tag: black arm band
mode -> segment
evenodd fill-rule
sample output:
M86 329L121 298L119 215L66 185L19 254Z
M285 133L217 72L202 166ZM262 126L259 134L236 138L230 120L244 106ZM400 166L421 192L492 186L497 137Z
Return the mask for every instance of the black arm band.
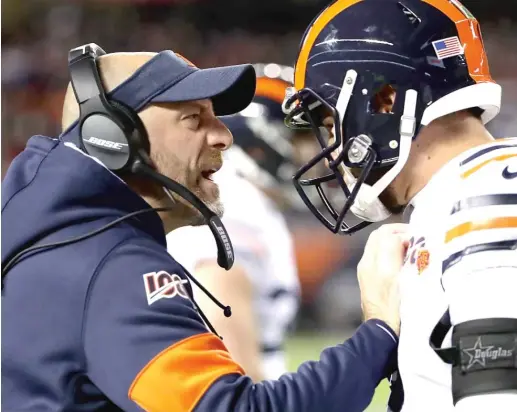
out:
M452 340L452 345L456 353L453 360L452 377L452 389L454 406L461 399L469 396L509 391L517 391L517 319L503 318L495 318L470 321L456 325L453 329Z

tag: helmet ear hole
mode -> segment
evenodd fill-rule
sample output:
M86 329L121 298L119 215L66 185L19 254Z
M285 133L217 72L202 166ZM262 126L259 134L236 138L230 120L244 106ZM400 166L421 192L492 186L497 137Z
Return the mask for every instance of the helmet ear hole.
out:
M388 84L383 84L377 93L375 93L370 102L370 108L372 113L384 114L389 113L393 113L393 109L397 93L394 85Z

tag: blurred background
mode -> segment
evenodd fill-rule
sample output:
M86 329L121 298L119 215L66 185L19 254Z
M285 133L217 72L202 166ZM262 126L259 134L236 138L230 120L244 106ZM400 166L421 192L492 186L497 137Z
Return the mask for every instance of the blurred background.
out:
M67 81L67 54L69 49L88 42L99 43L106 51L156 51L171 49L187 57L200 67L255 62L293 64L303 32L312 19L330 1L314 0L2 0L2 136L1 140L2 178L10 162L24 147L29 137L35 134L58 136L64 91ZM355 269L369 231L350 237L337 237L328 232L309 213L287 212L287 218L294 235L302 289L302 307L288 347L291 368L295 369L304 360L317 358L322 348L342 340L356 328L360 321L359 295L355 275ZM499 137L517 136L517 0L466 0L462 1L480 21L493 77L504 87L502 113L489 125L490 132ZM368 411L384 410L387 391L383 385Z

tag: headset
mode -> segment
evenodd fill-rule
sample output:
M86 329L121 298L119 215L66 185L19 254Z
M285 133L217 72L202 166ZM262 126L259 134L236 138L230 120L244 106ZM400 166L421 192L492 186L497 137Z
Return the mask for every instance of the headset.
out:
M174 203L172 191L194 206L205 219L216 241L218 252L217 264L228 271L234 264L234 255L231 240L220 218L205 205L196 195L180 184L155 171L151 165L149 154L150 146L146 130L136 111L118 101L108 99L102 84L96 60L107 52L93 42L70 50L68 60L70 79L76 99L80 109L80 115L77 125L79 132L78 146L86 154L97 159L112 172L121 176L135 175L150 179L161 185ZM31 252L44 249L57 247L76 242L100 233L127 219L146 212L171 211L173 207L165 208L150 208L134 212L122 217L95 231L64 241L28 247L15 255L2 269L2 279L13 266L24 256Z

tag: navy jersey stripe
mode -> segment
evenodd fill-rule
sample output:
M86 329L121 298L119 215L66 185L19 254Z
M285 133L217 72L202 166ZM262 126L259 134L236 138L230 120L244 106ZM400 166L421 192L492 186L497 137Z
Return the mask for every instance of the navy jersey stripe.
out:
M497 145L489 147L488 147L477 152L460 162L460 166L464 166L470 162L474 160L483 155L499 149L504 148L517 147L517 145L507 144L499 144L501 145Z
M517 240L509 240L507 241L503 241L486 243L470 246L462 250L451 255L445 260L443 261L442 268L442 274L453 266L460 262L463 257L477 253L486 251L505 250L517 250Z
M490 194L492 195L487 195L471 197L462 200L455 203L451 212L451 216L452 215L461 211L482 207L500 205L517 205L517 194Z

